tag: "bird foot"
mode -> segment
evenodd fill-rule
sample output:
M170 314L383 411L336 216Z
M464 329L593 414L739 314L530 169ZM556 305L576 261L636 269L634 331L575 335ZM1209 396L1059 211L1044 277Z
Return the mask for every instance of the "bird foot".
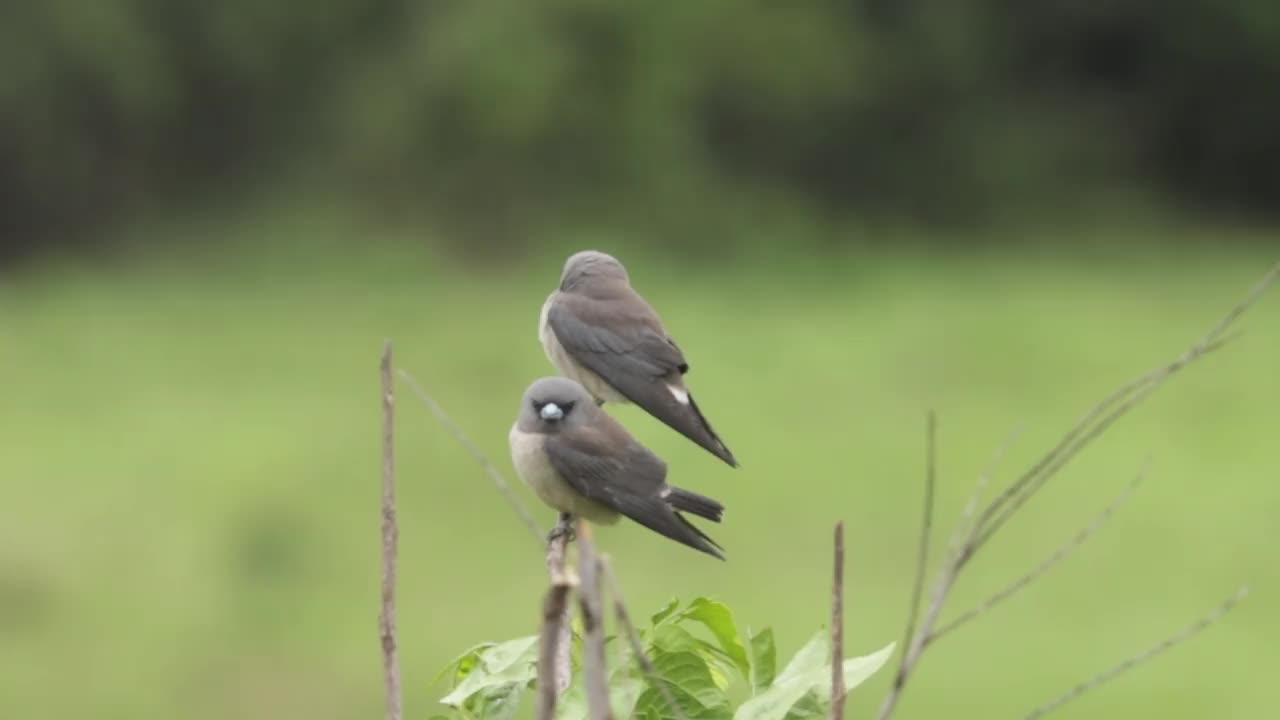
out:
M547 541L549 544L563 537L566 543L576 541L576 529L571 515L562 513L556 526L553 527L547 535Z

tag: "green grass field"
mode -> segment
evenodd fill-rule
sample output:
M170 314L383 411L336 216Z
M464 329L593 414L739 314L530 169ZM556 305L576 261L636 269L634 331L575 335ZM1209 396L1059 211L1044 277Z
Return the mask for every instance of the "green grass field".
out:
M508 474L506 435L525 384L551 371L535 339L538 308L560 271L560 248L483 272L453 266L425 251L350 252L286 242L259 252L246 243L225 254L140 253L112 262L50 262L0 283L0 715L5 717L372 718L382 712L378 641L378 358L384 336L395 339L398 364L413 372ZM945 534L991 452L1020 423L1024 428L998 479L1007 482L1112 387L1178 354L1245 293L1274 260L1264 253L1222 252L1198 252L983 255L872 252L829 261L733 262L715 273L660 262L637 248L616 249L692 359L690 381L702 406L744 465L735 472L632 407L613 412L671 465L673 481L717 497L729 507L724 525L711 529L730 557L721 564L628 524L598 532L597 542L612 555L640 615L671 597L717 596L735 608L743 625L774 625L785 655L827 621L832 523L847 521L847 653L867 653L900 637L915 553L927 408L940 413L939 525ZM1263 718L1273 709L1270 683L1280 655L1277 465L1273 454L1280 420L1280 296L1274 293L1245 317L1241 339L1179 377L1066 469L971 569L950 607L957 612L1030 566L1072 534L1152 457L1149 480L1121 514L1054 574L930 652L902 705L900 717L1011 717L1183 626L1247 581L1253 596L1220 626L1069 708L1062 717ZM398 435L402 551L400 625L408 716L427 719L444 691L428 684L444 661L471 644L534 632L544 580L541 552L474 462L401 384ZM891 679L887 669L851 697L850 716L867 716Z

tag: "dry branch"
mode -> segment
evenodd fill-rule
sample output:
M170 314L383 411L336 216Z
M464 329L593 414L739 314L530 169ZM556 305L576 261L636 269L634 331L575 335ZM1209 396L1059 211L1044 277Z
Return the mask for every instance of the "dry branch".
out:
M583 623L585 685L589 715L592 720L613 720L613 714L609 699L603 620L603 605L601 583L601 569L587 523L580 521L577 533L579 553L579 590L578 594Z
M908 636L893 684L877 715L882 720L892 716L903 691L924 651L945 633L974 618L1041 577L1100 527L1129 492L1106 509L1070 541L1038 566L987 600L982 606L935 630L943 606L962 571L978 552L1040 489L1080 452L1138 404L1162 387L1173 375L1228 342L1232 325L1280 278L1280 264L1276 265L1210 330L1175 359L1120 387L1084 414L1052 448L984 508L976 521L965 530L988 476L984 475L953 536L951 551L940 566L933 596L918 630L911 630L918 610L914 598L908 620ZM1062 703L1169 648L1186 637L1178 637L1132 659L1071 692ZM1197 632L1231 608L1236 597L1208 621L1197 625L1184 636ZM922 547L916 573L918 587L927 555ZM928 531L922 533L922 544L928 541ZM926 528L931 508L926 506ZM926 495L931 498L931 488L926 488Z
M962 512L949 544L945 568L949 567L957 561L967 546L971 544L978 530L978 525L973 519L983 495L986 489L1008 450L1021 433L1021 426L1016 426L995 450L991 459L979 478Z
M1145 465L1110 503L1097 514L1088 525L1081 529L1077 534L1029 571L999 591L993 594L976 606L937 628L933 633L929 642L933 642L987 612L1000 603L1014 595L1042 576L1072 553L1101 528L1128 499L1141 483L1149 466Z
M843 624L845 547L844 542L844 524L842 520L835 525L834 536L834 552L832 620L832 689L831 720L843 720L846 696L846 689L843 677Z
M881 718L891 712L927 637L929 627L923 627L917 633L916 624L919 614L928 559L928 551L931 543L932 521L936 480L936 414L931 410L927 416L926 433L926 465L924 499L917 561L913 587L899 661L891 692L881 710Z
M392 342L386 340L380 366L381 372L383 429L382 438L382 493L381 504L382 570L381 607L379 625L384 670L387 720L400 720L403 712L402 695L396 636L396 570L398 550L398 530L396 514L394 450L394 394L392 374Z
M1033 720L1053 711L1130 670L1153 659L1164 652L1189 639L1223 618L1248 595L1248 586L1241 588L1214 610L1174 635L1098 674L1032 711L1026 716L1026 720Z
M1192 361L1220 347L1222 343L1207 343L1193 348L1175 362L1130 384L1131 394L1126 397L1113 393L1112 402L1116 406L1108 412L1103 411L1110 405L1100 404L1087 415L1084 421L1070 432L1057 447L1043 458L1035 467L1010 486L999 499L1008 504L1002 509L994 502L979 521L979 535L971 545L969 556L984 544L1028 501L1059 471L1085 447L1102 434L1113 424L1159 388L1168 378Z
M571 634L568 597L571 581L566 569L566 552L571 520L568 515L561 515L559 524L547 543L546 564L551 583L544 600L540 634L537 682L539 701L537 715L538 720L552 720L558 698L568 687L571 681Z
M1234 337L1227 334L1231 327L1280 277L1280 262L1269 270L1241 301L1204 335L1179 356L1164 366L1155 369L1124 385L1105 398L1085 414L1044 457L1010 485L983 513L979 520L979 536L966 556L966 560L982 545L1055 474L1070 460L1114 423L1160 388L1176 373L1208 354L1220 348Z

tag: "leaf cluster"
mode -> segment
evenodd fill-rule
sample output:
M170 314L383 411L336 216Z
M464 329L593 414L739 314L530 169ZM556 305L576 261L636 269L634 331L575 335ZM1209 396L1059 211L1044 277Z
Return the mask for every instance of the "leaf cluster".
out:
M730 608L718 600L700 597L682 607L676 598L650 617L649 626L636 629L654 673L647 676L626 639L612 634L606 640L610 702L616 716L646 720L804 720L828 716L831 700L831 650L829 630L818 630L779 671L773 630L767 627L755 632L739 627ZM436 680L448 677L451 691L439 701L449 708L447 720L509 720L517 714L523 697L537 686L537 634L498 643L483 643L465 651L446 666ZM581 670L582 636L579 626L574 628L574 678L557 707L558 720L587 720L589 716ZM846 690L856 688L885 664L895 647L892 643L874 653L842 660Z

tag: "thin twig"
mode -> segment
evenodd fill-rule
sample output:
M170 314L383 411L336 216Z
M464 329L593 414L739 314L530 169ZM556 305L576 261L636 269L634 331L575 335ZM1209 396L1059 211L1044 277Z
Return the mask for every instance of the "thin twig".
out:
M832 689L831 720L843 720L846 696L846 691L843 675L843 624L845 547L844 542L844 522L840 521L835 525L834 536L834 552L832 622Z
M976 523L979 530L985 528L1004 507L1010 501L1072 445L1078 436L1100 416L1118 402L1131 395L1137 390L1153 381L1165 368L1159 368L1148 372L1116 389L1084 414L1051 449L1030 468L1006 487L984 510Z
M1043 716L1078 698L1084 694L1112 680L1135 667L1147 663L1159 655L1194 636L1221 619L1248 596L1248 587L1244 586L1211 612L1176 634L1098 674L1074 687L1065 693L1037 708L1026 715L1026 720L1032 720Z
M381 374L383 422L381 523L382 557L381 609L379 623L385 682L387 720L401 720L403 712L402 695L396 636L396 570L398 550L398 530L396 514L394 448L394 392L392 374L392 342L386 340L380 366Z
M984 512L984 520L980 521L981 530L978 537L971 545L970 554L981 546L1076 455L1117 421L1161 387L1168 378L1197 359L1223 346L1225 341L1203 342L1190 349L1181 357L1168 365L1149 374L1145 383L1136 382L1129 385L1135 388L1127 398L1115 398L1118 402L1112 410L1098 418L1099 413L1091 413L1090 422L1097 421L1090 426L1078 426L1076 430L1083 431L1083 435L1059 446L1037 464L1038 472L1025 474L1011 489L1017 487L1018 491L1011 495L1006 492L1009 504L999 513ZM1094 411L1103 409L1101 404Z
M903 649L901 668L889 693L882 704L879 716L882 720L891 716L903 691L907 680L917 664L924 649L932 637L932 630L962 567L964 549L972 540L977 530L977 524L969 522L973 515L984 491L998 468L1005 454L1022 429L1016 426L998 447L981 475L963 511L950 543L947 559L942 564L932 597L919 631L919 641Z
M491 460L466 434L408 371L399 368L398 373L405 380L416 395L429 409L436 418L473 457L482 467L489 476L497 488L517 513L528 530L537 540L539 544L545 543L546 536L538 523Z
M544 599L540 639L537 682L539 698L537 720L552 720L558 698L567 688L571 681L571 634L568 597L571 581L566 569L566 550L571 524L569 516L562 514L557 530L547 542L546 564L550 580L550 586Z
M953 563L960 557L964 549L972 540L978 529L977 525L973 520L978 506L990 482L1008 450L1022 432L1022 425L1016 425L996 449L988 464L980 475L973 491L963 509L949 543L946 563Z
M626 634L634 655L652 686L656 688L674 714L677 720L689 720L669 689L646 654L638 632L630 617L620 583L612 568L610 558L606 555L601 555L601 567L609 585L609 591L612 598L616 617Z
M895 676L894 687L901 687L909 670L908 661L916 644L916 638L924 636L916 632L916 623L919 615L931 541L932 521L936 480L936 414L931 410L927 416L926 435L926 466L924 499L921 528L915 576L906 627L901 645L903 650L899 657L898 671Z
M578 524L577 537L579 553L579 601L583 622L585 688L587 697L589 717L593 720L612 720L613 714L609 699L603 620L603 605L601 583L601 568L591 537L589 525L580 520Z
M1182 369L1223 346L1233 337L1225 333L1280 277L1280 263L1276 263L1238 304L1231 309L1218 323L1177 358L1163 367L1151 371L1119 388L1085 414L1044 457L1014 482L985 509L978 522L981 529L978 538L969 555L988 540L1049 478L1112 424L1165 384L1168 379Z
M1145 463L1142 468L1114 499L1074 536L1036 566L1001 590L993 594L979 604L939 627L931 635L928 642L932 643L985 613L1031 584L1072 553L1100 529L1128 499L1141 483L1145 476L1149 465Z
M941 565L933 597L920 628L905 651L895 680L881 707L878 719L886 720L892 716L905 686L925 649L939 636L933 629L959 575L976 553L1017 510L1073 457L1121 417L1165 383L1176 372L1225 344L1239 334L1227 334L1231 327L1280 277L1280 262L1270 269L1241 302L1234 307L1212 328L1171 363L1156 369L1121 387L1092 408L1036 463L992 501L966 531L961 528L973 510L968 506L953 539L953 549L959 537L965 538ZM1022 582L997 600L1002 600L1027 584ZM975 503L986 481L981 481L970 504ZM1032 580L1046 572L1046 568L1031 572ZM1050 567L1062 558L1049 561Z

